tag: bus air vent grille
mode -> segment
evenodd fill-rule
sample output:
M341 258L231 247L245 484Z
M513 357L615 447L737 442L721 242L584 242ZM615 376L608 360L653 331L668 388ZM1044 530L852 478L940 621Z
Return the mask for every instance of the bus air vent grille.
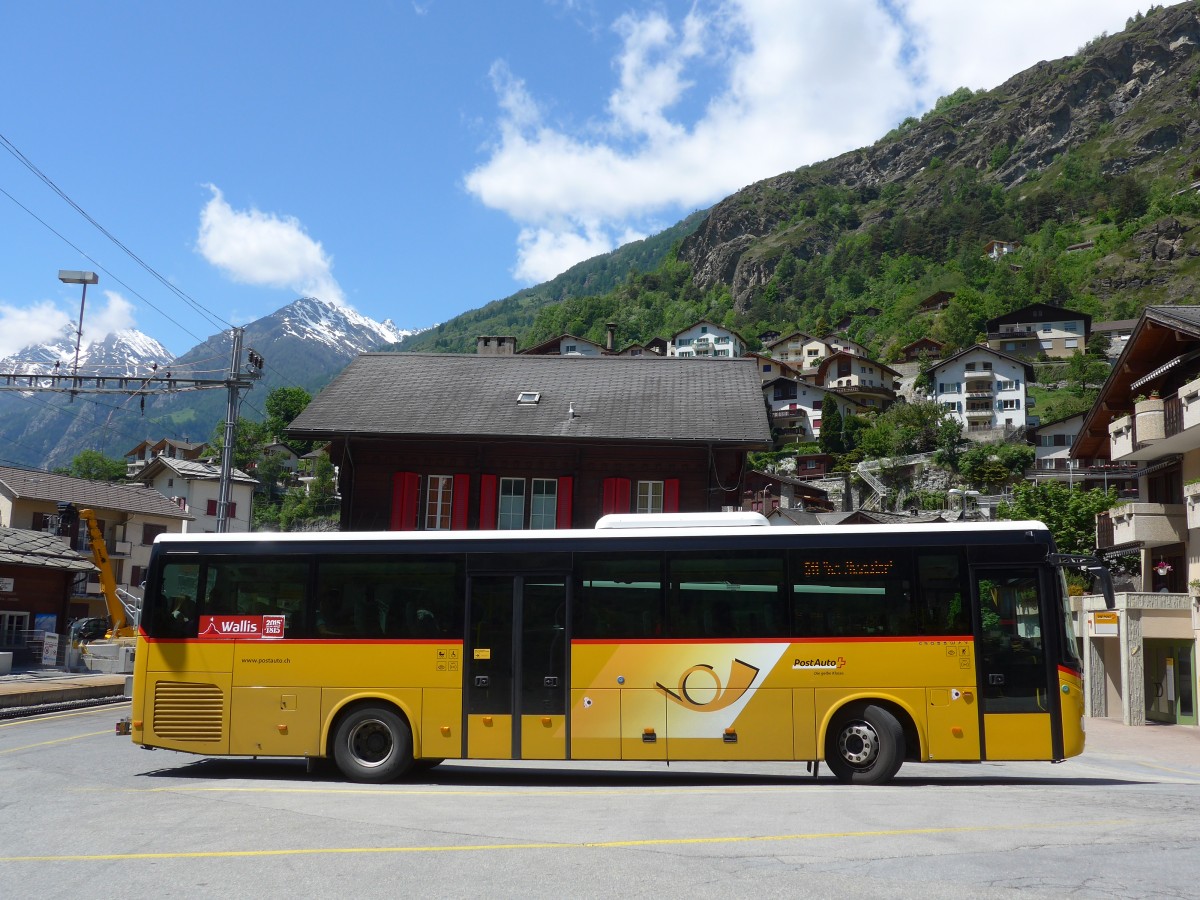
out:
M157 737L183 741L218 742L222 740L223 706L223 694L220 688L213 684L178 682L159 682L155 685L153 730Z

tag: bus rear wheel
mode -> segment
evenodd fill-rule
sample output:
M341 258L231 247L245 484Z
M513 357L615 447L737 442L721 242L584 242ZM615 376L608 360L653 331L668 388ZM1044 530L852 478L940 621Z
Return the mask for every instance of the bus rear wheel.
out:
M903 728L892 713L880 706L868 704L852 706L836 717L827 735L824 761L841 783L870 785L887 783L895 776L903 761L906 749Z
M406 773L413 765L411 729L401 716L392 710L382 706L370 705L356 708L345 715L337 726L334 737L333 756L342 775L351 781L369 783L380 783L390 781Z

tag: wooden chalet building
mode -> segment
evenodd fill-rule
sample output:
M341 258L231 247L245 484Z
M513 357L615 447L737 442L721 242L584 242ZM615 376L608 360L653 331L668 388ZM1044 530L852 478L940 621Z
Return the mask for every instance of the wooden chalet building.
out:
M746 472L746 451L771 449L771 437L756 360L622 357L496 356L402 353L362 353L293 422L288 433L295 438L330 442L330 459L338 466L342 499L341 527L346 530L411 530L590 527L606 512L713 511L740 504Z

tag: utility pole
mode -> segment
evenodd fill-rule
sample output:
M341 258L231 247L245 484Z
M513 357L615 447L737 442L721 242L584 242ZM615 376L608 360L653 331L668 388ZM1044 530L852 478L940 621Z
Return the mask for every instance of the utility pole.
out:
M242 389L252 387L252 379L260 378L264 363L263 358L253 349L249 350L247 372L243 373L241 369L241 358L244 329L235 327L232 331L233 344L229 374L226 381L227 393L227 412L220 472L219 493L217 508L217 532L225 534L228 530L228 512L233 470L233 462L240 395Z

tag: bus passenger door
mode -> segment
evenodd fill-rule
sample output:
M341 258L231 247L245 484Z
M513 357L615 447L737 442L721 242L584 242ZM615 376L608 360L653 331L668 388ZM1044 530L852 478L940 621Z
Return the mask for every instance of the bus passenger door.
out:
M984 735L984 760L1046 760L1063 758L1056 665L1047 644L1046 609L1050 604L1036 568L976 569L975 585L979 606L977 653Z
M471 758L514 759L566 759L566 579L560 576L479 575L470 577L468 626L465 674L467 756Z

